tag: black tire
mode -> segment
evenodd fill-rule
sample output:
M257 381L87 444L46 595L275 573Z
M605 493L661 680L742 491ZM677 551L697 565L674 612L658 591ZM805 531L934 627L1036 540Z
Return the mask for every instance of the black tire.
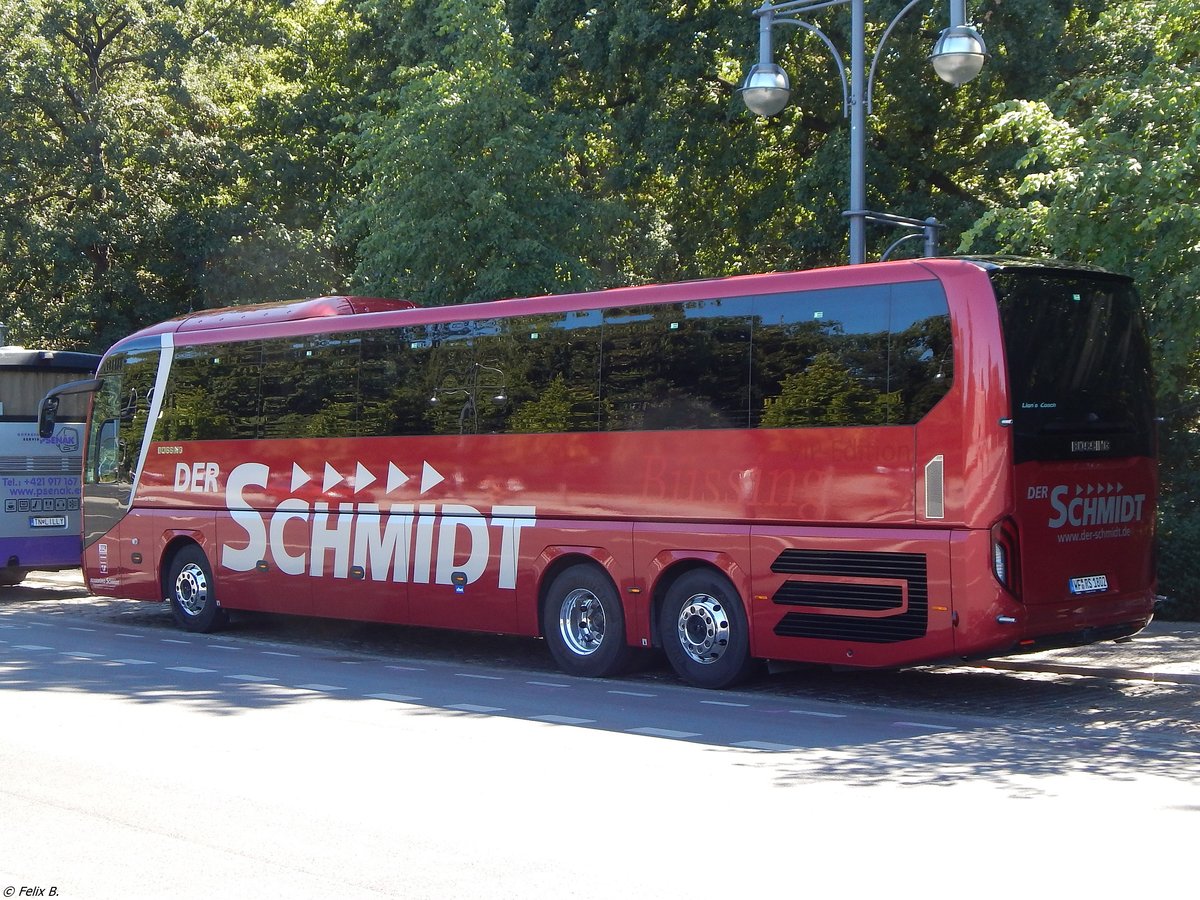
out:
M198 546L190 545L179 550L172 558L166 583L166 593L176 624L189 632L206 633L221 629L228 621L227 613L218 605L211 567L204 553Z
M720 573L707 569L697 569L682 575L669 589L664 600L659 623L660 640L669 661L678 675L692 685L713 689L727 688L744 680L755 670L756 662L749 656L749 624L742 601L733 585Z
M545 596L543 606L543 625L546 642L555 661L568 674L585 677L610 677L625 671L631 662L634 650L626 642L624 612L618 591L606 573L595 565L577 563L555 577Z

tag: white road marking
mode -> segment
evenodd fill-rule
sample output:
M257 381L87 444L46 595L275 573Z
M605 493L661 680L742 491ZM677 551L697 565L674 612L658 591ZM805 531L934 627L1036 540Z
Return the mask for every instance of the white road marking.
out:
M388 693L375 693L366 695L369 698L402 703L419 702L421 698L413 696L403 695Z
M532 716L533 720L555 724L568 725L575 725L594 724L597 720L591 719L553 715Z
M790 745L770 742L750 740L746 741L733 742L732 746L749 749L753 749L774 752L786 752L798 749L797 745Z
M824 718L846 718L846 714L840 714L801 710L789 710L792 714Z
M700 733L689 732L647 727L642 728L628 729L627 733L676 739L699 737Z

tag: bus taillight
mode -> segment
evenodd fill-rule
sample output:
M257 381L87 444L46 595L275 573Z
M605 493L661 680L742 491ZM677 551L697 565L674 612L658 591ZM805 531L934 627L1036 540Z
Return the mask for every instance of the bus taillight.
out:
M993 573L999 583L1015 597L1020 599L1020 573L1019 540L1017 525L1012 518L1006 517L992 526L991 534Z

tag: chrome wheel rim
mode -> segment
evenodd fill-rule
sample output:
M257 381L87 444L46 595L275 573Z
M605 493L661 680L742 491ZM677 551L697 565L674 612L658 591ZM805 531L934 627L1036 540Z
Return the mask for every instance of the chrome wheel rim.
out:
M175 599L179 607L186 615L194 617L200 614L207 605L209 596L209 587L205 573L201 567L194 563L188 563L181 570L176 578L174 590Z
M602 601L588 589L580 588L572 591L565 597L560 607L559 618L559 632L566 646L574 653L581 656L591 655L599 649L604 639L606 621Z
M697 663L705 665L717 662L724 654L729 645L730 631L729 618L721 601L709 594L701 593L692 596L684 604L677 620L677 632L680 645L689 658Z

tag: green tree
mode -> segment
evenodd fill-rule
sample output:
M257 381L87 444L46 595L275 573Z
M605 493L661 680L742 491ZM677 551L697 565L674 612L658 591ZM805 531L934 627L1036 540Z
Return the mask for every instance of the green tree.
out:
M255 142L266 119L260 99L285 94L279 71L288 53L277 46L288 24L319 17L320 0L291 3L228 0L11 0L0 9L0 114L6 126L0 136L0 312L19 340L101 348L137 327L209 302L227 300L247 287L328 281L331 268L322 264L333 230L287 214L261 186L282 184L275 143Z
M999 182L1004 192L964 238L964 249L1001 247L1011 251L1076 259L1134 275L1144 291L1162 361L1160 376L1168 395L1190 381L1200 327L1200 240L1200 183L1195 176L1200 159L1200 84L1196 77L1200 48L1194 11L1167 0L1119 0L1103 13L1095 30L1094 64L1044 99L1014 100L998 106L979 143L1025 147L1010 173Z
M766 398L761 423L763 427L840 426L886 424L888 419L887 406L897 399L861 385L835 353L821 352L802 370L788 375L782 380L780 396Z
M370 108L357 117L354 173L363 184L345 219L347 234L356 247L355 281L366 289L428 302L452 303L587 287L594 283L582 261L582 248L594 239L595 229L587 200L572 189L562 116L523 90L521 76L526 60L512 44L501 1L474 3L444 0L438 2L375 4L376 27L395 21L419 22L430 41L420 48L409 47L410 31L394 50L399 58L390 81L371 98Z
M735 90L758 49L752 1L617 0L599 5L578 0L514 0L508 4L516 42L530 54L528 89L571 117L578 147L576 180L582 192L601 203L607 258L596 262L604 284L677 279L838 263L846 257L848 134L838 70L825 45L805 31L777 28L777 58L793 78L793 102L772 120L757 119L746 111ZM1081 62L1088 20L1105 0L971 0L972 12L993 41L993 56L980 79L957 91L937 80L927 62L932 36L946 24L946 4L940 0L917 7L893 30L877 71L867 157L870 207L917 217L938 216L951 236L969 225L983 210L976 172L986 160L973 141L994 101L1046 91ZM905 0L874 0L867 4L869 49L873 50ZM811 14L845 56L849 46L850 18L845 8L831 8ZM897 234L872 228L871 256L876 258ZM1010 41L1022 47L1019 55L1008 51Z

